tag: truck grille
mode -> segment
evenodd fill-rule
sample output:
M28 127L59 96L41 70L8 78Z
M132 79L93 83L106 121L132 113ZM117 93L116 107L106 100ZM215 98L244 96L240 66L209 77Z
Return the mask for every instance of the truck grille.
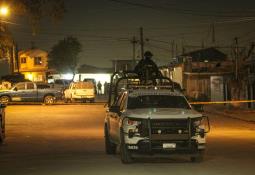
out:
M162 134L160 135L167 134L179 134L188 133L188 120L182 119L180 120L151 120L151 134Z
M144 120L140 126L139 125L138 130L141 136L144 137L148 137L151 133L151 139L156 140L184 140L189 139L190 135L189 130L189 120L187 119L173 119L169 120L150 120L148 123L148 120ZM193 128L191 124L191 135L193 135Z

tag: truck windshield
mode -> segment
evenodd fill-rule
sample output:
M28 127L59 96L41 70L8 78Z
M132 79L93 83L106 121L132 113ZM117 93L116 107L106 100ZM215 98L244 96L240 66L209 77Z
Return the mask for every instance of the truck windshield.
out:
M178 96L162 95L144 95L146 96L129 97L128 100L127 108L129 109L144 108L178 108L191 109L191 108L186 99L182 96Z

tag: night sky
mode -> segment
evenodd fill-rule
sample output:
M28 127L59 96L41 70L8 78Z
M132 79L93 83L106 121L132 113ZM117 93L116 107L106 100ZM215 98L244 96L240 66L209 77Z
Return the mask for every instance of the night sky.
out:
M144 37L150 40L145 42L145 50L151 50L154 55L154 60L159 64L165 64L171 59L171 55L170 43L174 40L177 45L178 54L180 54L182 49L182 45L189 46L196 46L200 47L203 42L205 46L212 46L212 29L211 24L215 21L216 46L231 46L235 37L240 37L240 45L247 46L255 37L255 4L254 0L244 0L240 1L230 0L168 0L71 0L66 0L66 4L67 12L62 20L57 24L53 24L50 19L43 19L40 31L36 36L32 36L31 27L28 25L27 20L17 16L12 16L8 20L16 24L9 24L12 33L20 49L26 49L31 47L32 40L37 47L49 51L51 47L66 36L72 35L78 38L83 46L83 51L80 55L80 64L87 64L102 67L110 67L113 59L132 59L132 46L130 41L133 36L139 37L139 28L144 27ZM137 44L137 56L140 52L140 48ZM186 49L193 49L197 47L186 47Z

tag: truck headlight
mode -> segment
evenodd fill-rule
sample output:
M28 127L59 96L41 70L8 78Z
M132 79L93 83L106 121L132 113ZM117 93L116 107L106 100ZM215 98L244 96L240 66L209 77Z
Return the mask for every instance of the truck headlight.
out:
M140 136L139 129L138 130L139 126L143 123L142 122L134 119L129 118L125 118L123 122L124 131L125 129L128 134L128 137L131 138L135 136Z
M205 136L205 131L204 126L202 120L202 118L197 118L199 119L196 119L193 121L193 125L195 132L201 136L203 139Z
M141 121L138 121L130 118L126 118L125 120L124 118L124 124L128 126L137 126L141 124Z
M196 128L200 126L201 124L201 119L198 119L193 122L193 126Z

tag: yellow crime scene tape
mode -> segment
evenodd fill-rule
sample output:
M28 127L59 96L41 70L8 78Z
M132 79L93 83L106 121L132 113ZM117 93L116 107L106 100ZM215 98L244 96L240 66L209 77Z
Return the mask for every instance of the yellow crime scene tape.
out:
M255 102L255 100L238 100L234 101L220 101L206 102L190 102L190 104L193 104L195 105L198 104L196 105L201 104L205 104L203 105L212 104L227 104L242 103L251 103Z

